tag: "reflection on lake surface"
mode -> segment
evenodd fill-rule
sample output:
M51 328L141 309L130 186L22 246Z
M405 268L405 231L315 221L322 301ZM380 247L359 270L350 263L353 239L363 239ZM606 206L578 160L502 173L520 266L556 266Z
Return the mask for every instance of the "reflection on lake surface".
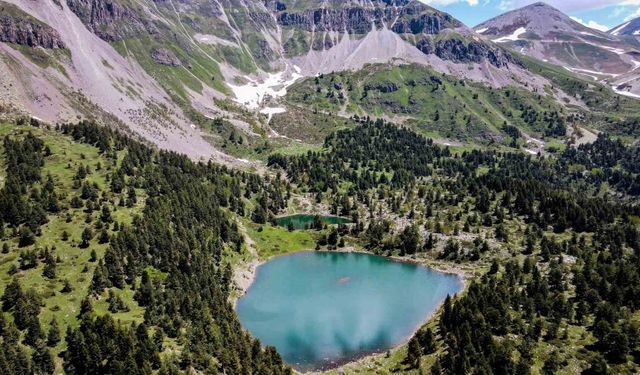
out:
M276 224L279 226L287 227L291 225L293 229L305 229L313 227L316 215L304 214L298 214L294 215L284 216L276 218ZM347 218L335 216L317 216L322 223L323 224L328 224L332 225L339 224L346 224L352 222Z
M386 258L366 254L317 252L302 252L275 258L259 267L256 279L245 295L238 302L237 309L242 325L265 344L275 346L286 362L300 370L320 369L345 362L364 354L388 349L403 342L408 338L447 295L459 292L463 286L458 276L437 272L417 265L392 261Z

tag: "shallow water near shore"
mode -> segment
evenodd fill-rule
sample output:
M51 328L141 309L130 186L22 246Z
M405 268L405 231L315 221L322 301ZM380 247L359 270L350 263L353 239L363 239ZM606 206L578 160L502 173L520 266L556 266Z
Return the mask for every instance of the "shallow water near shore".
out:
M336 366L370 353L385 351L406 341L435 310L448 294L452 295L463 289L463 282L458 276L435 271L415 264L399 262L383 257L359 253L338 253L309 251L277 257L259 267L255 280L245 295L237 301L237 310L241 324L264 344L275 346L288 364L301 371L317 370Z
M293 229L305 229L311 227L313 224L316 216L308 214L293 214L295 215L283 216L275 219L278 226L287 227L291 225ZM339 224L346 224L352 222L347 218L336 216L319 216L320 220L323 224L328 224L332 225Z

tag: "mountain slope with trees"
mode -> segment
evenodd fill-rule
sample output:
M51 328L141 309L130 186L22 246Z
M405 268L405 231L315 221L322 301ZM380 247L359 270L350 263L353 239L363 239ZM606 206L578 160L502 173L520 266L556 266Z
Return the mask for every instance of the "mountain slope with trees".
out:
M241 328L229 299L233 289L230 259L244 251L244 238L238 229L237 218L256 210L256 205L267 212L279 210L284 203L285 185L279 180L262 178L211 164L193 163L187 157L168 152L158 152L107 128L86 122L52 129L30 125L2 125L4 135L2 187L0 194L2 221L2 310L0 314L1 342L0 369L2 373L52 373L57 365L70 374L97 373L121 374L186 371L281 374L290 372L273 348L263 348Z

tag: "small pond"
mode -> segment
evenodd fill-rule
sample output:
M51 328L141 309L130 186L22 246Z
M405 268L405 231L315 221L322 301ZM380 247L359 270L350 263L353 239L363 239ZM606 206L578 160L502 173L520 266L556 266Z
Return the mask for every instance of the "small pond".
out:
M314 221L317 215L305 214L296 214L294 215L284 216L276 218L276 223L278 226L289 227L290 224L294 229L305 229L310 228L314 226ZM346 224L352 222L347 218L335 216L318 216L319 220L324 224L328 224L332 225L339 224Z

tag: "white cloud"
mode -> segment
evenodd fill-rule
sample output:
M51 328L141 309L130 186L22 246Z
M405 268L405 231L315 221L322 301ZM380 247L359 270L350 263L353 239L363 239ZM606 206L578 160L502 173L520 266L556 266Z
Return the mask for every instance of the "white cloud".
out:
M634 11L636 12L631 13L629 16L625 17L624 21L626 22L632 20L632 19L640 17L640 8L639 8Z
M598 23L595 21L591 20L587 22L577 17L571 16L571 19L587 27L597 30L605 32L609 30L609 27L606 26Z
M515 9L516 7L513 0L501 0L500 4L498 5L498 9L499 9L504 12L505 11L507 11Z

